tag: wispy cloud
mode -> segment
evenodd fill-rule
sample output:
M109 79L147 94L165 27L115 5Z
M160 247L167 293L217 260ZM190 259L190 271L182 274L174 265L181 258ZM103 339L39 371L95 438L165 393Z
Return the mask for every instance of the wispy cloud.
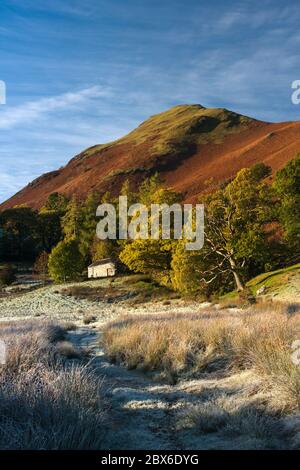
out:
M0 197L2 201L7 193L11 193L12 194L16 192L28 182L28 178L29 174L23 176L23 178L22 179L22 175L18 174L18 179L12 174L5 172L1 170L0 173Z
M8 86L7 106L0 106L0 200L10 195L37 175L56 168L87 146L113 140L125 134L149 116L179 103L199 103L209 107L224 107L265 120L284 120L299 119L299 107L292 105L290 97L290 86L292 81L299 78L299 31L300 11L296 1L290 0L235 0L208 2L189 0L184 4L179 0L154 0L150 2L110 0L54 0L47 2L40 0L1 0L1 78Z
M63 110L95 98L110 96L111 91L105 88L98 86L94 86L75 92L70 92L52 97L42 98L41 99L27 102L18 106L11 107L7 107L3 110L1 110L0 121L0 129L9 129L20 124L27 124L43 116L58 110Z
M18 0L10 0L10 3L14 4L15 8L19 8L21 3L21 7L28 10L33 11L53 12L57 14L62 14L78 16L82 17L89 16L94 13L97 7L97 3L86 2L84 6L81 4L84 3L80 0L64 0L63 2L60 0L53 0L50 2L45 2L38 0L27 0L26 3L22 1Z
M222 34L226 32L232 33L235 28L247 28L247 31L258 28L270 26L273 30L277 26L281 27L283 25L295 25L299 20L299 9L293 5L288 5L284 7L277 5L262 2L261 8L254 10L251 3L242 4L233 8L228 8L228 10L217 17L214 22L213 31Z

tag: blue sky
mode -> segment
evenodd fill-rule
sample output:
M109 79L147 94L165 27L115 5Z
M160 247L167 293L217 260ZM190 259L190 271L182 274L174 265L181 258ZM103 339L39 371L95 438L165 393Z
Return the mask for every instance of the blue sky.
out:
M291 82L300 78L300 8L294 0L209 1L190 0L76 0L0 0L0 80L5 81L7 88L7 104L0 107L0 201L4 200L40 174L62 166L73 156L88 146L109 141L123 135L149 116L180 103L199 103L208 107L224 107L265 120L275 121L300 119L300 107L291 104Z

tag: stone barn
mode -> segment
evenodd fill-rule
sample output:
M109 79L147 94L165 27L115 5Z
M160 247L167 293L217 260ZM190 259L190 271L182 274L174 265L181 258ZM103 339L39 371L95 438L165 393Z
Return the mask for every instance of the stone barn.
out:
M109 258L107 258L95 262L88 266L88 278L96 278L111 277L116 275L117 269L116 262Z

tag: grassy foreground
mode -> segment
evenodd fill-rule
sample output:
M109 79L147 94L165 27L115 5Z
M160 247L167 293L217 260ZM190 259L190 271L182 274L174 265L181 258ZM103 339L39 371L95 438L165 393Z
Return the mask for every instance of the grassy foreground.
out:
M36 322L4 323L0 325L0 336L7 346L7 363L0 366L0 450L15 449L102 449L105 432L105 406L101 394L101 386L93 371L76 359L80 357L81 352L76 350L65 338L67 328L52 324Z
M274 312L272 308L262 313L254 309L245 313L235 312L209 312L183 316L171 314L162 316L155 315L132 317L110 323L104 332L103 341L107 352L112 360L125 365L129 368L137 368L149 371L159 371L176 381L179 377L196 376L203 373L231 374L240 371L250 370L261 379L261 387L269 389L269 405L279 412L290 412L300 410L300 366L292 363L292 343L300 337L300 313L286 314L286 308L277 307Z
M246 285L250 292L254 295L260 294L269 299L287 302L300 302L300 264L296 264L288 267L269 272L263 273L250 280ZM231 300L235 302L239 300L239 295L237 291L234 291L224 295L221 299L222 304L223 303Z

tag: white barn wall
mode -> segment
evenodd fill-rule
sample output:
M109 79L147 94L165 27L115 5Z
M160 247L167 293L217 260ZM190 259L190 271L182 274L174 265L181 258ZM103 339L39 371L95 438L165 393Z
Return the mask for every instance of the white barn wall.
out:
M109 263L103 264L96 266L92 266L88 267L88 276L89 278L110 277L115 275L116 273L116 267L114 263L110 262Z

